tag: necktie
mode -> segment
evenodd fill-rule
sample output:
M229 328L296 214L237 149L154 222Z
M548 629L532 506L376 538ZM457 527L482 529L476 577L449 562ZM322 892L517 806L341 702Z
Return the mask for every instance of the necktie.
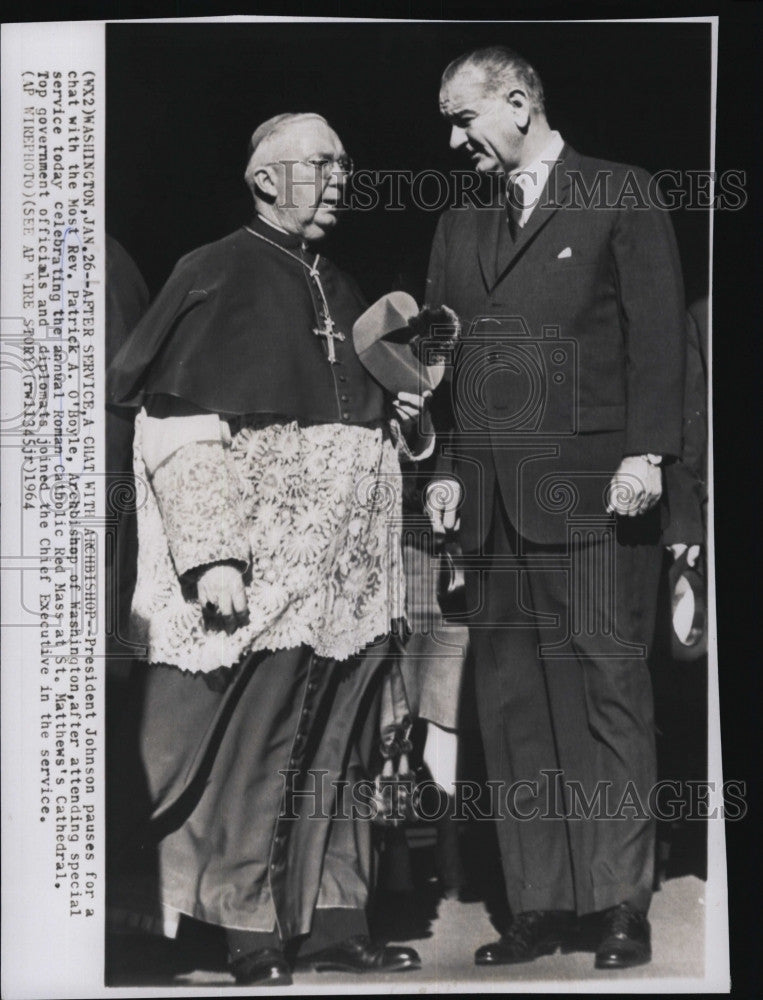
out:
M509 229L513 241L515 242L520 231L520 221L524 208L524 191L522 187L515 179L511 179L507 186L507 199L506 210Z

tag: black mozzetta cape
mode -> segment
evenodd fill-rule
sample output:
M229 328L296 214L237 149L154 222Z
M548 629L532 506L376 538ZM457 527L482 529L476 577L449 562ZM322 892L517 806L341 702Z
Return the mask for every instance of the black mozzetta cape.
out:
M160 294L124 344L108 371L108 396L112 403L139 407L148 395L165 394L177 397L204 409L225 414L269 414L312 422L370 423L385 417L384 392L360 364L352 342L352 325L366 307L354 281L321 255L319 275L336 330L345 334L344 342L335 341L337 364L329 364L325 338L314 335L321 300L305 266L243 227L222 240L197 249L180 260ZM300 251L300 237L283 234L258 218L249 227L313 265L315 250Z

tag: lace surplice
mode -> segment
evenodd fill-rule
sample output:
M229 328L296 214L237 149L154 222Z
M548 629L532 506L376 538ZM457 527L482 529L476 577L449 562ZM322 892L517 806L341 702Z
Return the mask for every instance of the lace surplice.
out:
M220 439L185 443L162 461L149 477L142 451L142 430L147 417L142 410L136 420L134 466L137 481L147 484L138 511L139 546L136 590L132 606L133 639L145 645L149 662L172 664L185 670L206 672L232 665L249 652L310 645L319 655L344 660L389 630L391 621L404 615L404 586L400 545L402 509L400 469L395 442L382 426L308 425L259 417L220 421ZM232 558L247 566L245 581L250 620L231 634L206 629L190 571L209 563Z

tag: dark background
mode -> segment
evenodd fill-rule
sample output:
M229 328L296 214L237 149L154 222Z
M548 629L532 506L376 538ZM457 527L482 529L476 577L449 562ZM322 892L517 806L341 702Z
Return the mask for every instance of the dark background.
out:
M706 24L556 24L349 24L109 25L107 32L107 230L127 248L155 295L179 256L200 245L218 239L248 220L252 201L243 181L248 138L258 123L282 111L315 111L324 115L337 131L359 168L387 170L465 170L469 162L448 149L448 130L436 109L440 75L447 62L470 47L508 43L532 62L545 83L549 121L579 152L657 170L708 170L710 161L710 27ZM332 255L351 270L371 299L400 286L421 297L430 243L439 212L409 206L403 211L355 212L333 240ZM684 266L688 303L707 292L708 212L680 210L672 213Z

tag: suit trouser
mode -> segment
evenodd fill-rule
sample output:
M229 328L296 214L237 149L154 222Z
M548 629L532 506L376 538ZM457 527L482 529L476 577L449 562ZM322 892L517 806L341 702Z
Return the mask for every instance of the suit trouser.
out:
M224 691L208 683L208 678L163 666L143 668L138 747L153 814L145 843L155 856L155 903L233 931L255 932L261 946L310 933L313 948L328 939L366 932L365 908L370 886L372 862L369 823L342 817L332 818L337 781L360 776L362 751L357 750L371 727L362 723L373 713L379 669L385 658L385 643L360 658L340 663L315 656L308 647L256 654L239 667ZM140 887L132 886L113 893L117 908L153 908Z
M518 538L498 498L484 567L466 572L478 711L490 782L495 782L499 841L508 897L514 913L532 909L571 909L581 914L601 910L627 900L645 911L649 907L653 881L654 823L647 814L650 790L656 779L653 701L645 650L653 634L661 557L656 510L642 519L625 519L596 539L585 533L567 547L536 545Z

